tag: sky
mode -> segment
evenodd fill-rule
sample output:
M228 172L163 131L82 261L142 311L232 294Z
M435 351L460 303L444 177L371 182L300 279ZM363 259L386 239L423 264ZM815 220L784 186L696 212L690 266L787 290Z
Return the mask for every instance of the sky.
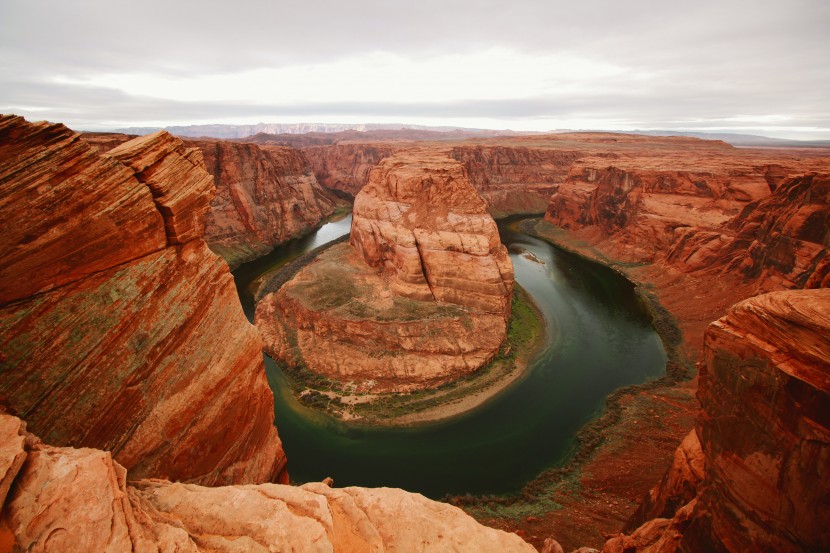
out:
M539 131L562 129L644 130L649 129L735 132L798 139L830 139L830 2L825 0L613 1L583 0L417 1L373 0L230 1L2 0L0 7L0 113L16 113L29 119L62 122L77 130L102 130L131 126L159 126L214 123L396 123Z

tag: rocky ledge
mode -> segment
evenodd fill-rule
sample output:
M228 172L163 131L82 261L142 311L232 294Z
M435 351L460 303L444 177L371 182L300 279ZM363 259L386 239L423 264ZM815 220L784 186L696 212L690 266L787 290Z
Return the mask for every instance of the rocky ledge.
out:
M356 198L350 244L331 248L276 292L268 295L257 305L256 322L263 335L267 351L290 366L302 366L335 379L378 391L397 391L435 386L476 370L493 358L504 340L512 306L513 268L486 206L469 183L462 165L446 157L425 152L410 152L388 158L373 170L368 184Z
M128 482L128 472L106 452L95 449L78 449L48 446L29 433L20 419L0 412L0 546L3 550L100 552L193 552L234 553L238 552L433 551L531 553L535 550L516 535L481 526L460 509L397 489L332 488L322 482L296 487L276 484L242 485L211 488L156 479Z

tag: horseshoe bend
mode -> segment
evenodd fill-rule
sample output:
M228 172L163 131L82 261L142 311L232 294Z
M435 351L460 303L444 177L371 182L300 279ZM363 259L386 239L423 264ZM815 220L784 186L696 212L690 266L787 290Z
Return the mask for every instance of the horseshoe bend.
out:
M401 132L343 136L347 144L319 143L332 138L260 136L253 138L187 140L164 131L144 135L77 133L62 125L0 117L0 210L6 223L0 241L0 502L0 550L63 551L527 551L585 547L606 551L816 551L830 548L827 519L830 388L830 156L822 149L735 148L721 141L606 133L463 136ZM580 405L584 411L562 433L561 453L523 480L519 491L425 496L401 489L383 442L418 461L419 434L444 435L445 464L504 433L518 436L508 450L475 458L476 490L500 490L507 458L535 457L554 433L521 433L549 412L535 410L534 393L542 404ZM331 413L359 413L361 401L388 419L373 450L390 481L373 488L344 480L298 481L291 471L304 474L302 442L326 440L334 452L314 461L336 475L350 463L348 449L376 430ZM321 226L351 210L348 241L302 242L325 232ZM423 399L454 406L440 423L417 413ZM609 321L639 329L633 334L614 332ZM452 426L477 430L439 434ZM561 303L544 302L557 290Z

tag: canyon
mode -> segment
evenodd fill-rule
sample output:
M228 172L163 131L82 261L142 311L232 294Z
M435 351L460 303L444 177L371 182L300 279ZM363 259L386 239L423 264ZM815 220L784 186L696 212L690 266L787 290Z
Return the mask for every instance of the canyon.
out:
M201 139L183 141L186 146L200 150L207 172L213 176L215 194L205 215L204 226L204 239L210 248L228 262L232 268L268 253L276 246L303 235L318 226L344 203L320 186L302 152L290 147ZM83 133L82 139L94 146L97 151L104 153L135 137L131 135L110 133Z
M1 261L3 289L0 330L3 337L0 430L2 436L0 541L4 550L218 551L259 550L395 550L417 541L426 550L476 550L493 543L505 551L533 551L519 537L481 526L459 510L401 490L332 489L324 483L298 488L271 482L287 482L286 461L273 420L273 395L266 381L259 335L242 313L227 263L209 250L202 237L203 221L214 191L200 148L189 147L164 131L124 142L102 155L63 125L27 122L18 116L0 117L0 207L23 223L3 236Z
M828 429L830 304L830 159L825 150L737 149L719 141L597 133L411 140L350 137L334 143L278 145L275 138L183 141L163 132L137 138L121 135L77 135L63 126L0 118L0 210L12 221L0 239L0 311L3 460L1 543L41 544L80 537L65 525L94 523L87 549L117 538L128 549L232 550L232 542L309 544L309 550L395 550L425 535L430 547L531 551L518 537L480 526L458 509L398 490L336 489L317 482L289 488L285 455L274 424L273 399L263 369L262 348L291 363L329 363L325 373L394 390L433 386L479 367L498 351L509 319L513 274L491 217L546 213L525 226L540 238L616 269L667 311L659 329L670 358L666 378L615 393L594 431L581 434L573 472L564 472L534 500L558 507L525 517L476 515L480 522L516 533L539 548L590 546L608 551L805 551L826 549ZM324 186L355 198L351 243L332 247L257 305L257 329L244 318L229 269L315 227L335 210L338 200ZM87 503L90 494L63 494L65 474L75 474L103 503ZM382 378L370 377L392 357L402 361ZM73 509L96 516L94 521L60 515ZM241 523L231 505L243 505L249 525Z
M419 151L387 157L371 173L368 184L355 199L350 242L327 250L274 293L266 295L257 305L256 324L264 336L266 352L293 367L303 366L315 372L369 391L399 391L436 386L478 369L494 357L505 338L512 298L513 270L493 219L469 182L462 166L449 158Z

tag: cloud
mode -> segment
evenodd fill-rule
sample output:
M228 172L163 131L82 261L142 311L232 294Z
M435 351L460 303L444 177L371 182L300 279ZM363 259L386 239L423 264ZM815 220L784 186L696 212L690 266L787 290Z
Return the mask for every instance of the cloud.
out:
M91 0L82 4L41 0L11 0L0 5L0 110L67 122L76 128L223 121L329 120L458 123L477 121L504 128L538 130L582 123L603 128L691 128L706 127L764 129L813 137L828 128L830 74L824 69L830 46L830 4L823 1L701 1L678 6L651 0L620 2L588 0L568 4L522 0L507 4L490 0L406 3L383 0L276 2L145 1L140 3Z

